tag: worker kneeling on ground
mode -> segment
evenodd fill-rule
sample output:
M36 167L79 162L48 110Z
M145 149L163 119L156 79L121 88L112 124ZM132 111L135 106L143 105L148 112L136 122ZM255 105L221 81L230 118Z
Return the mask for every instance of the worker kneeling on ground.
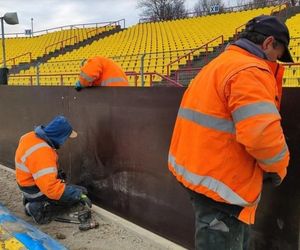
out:
M112 60L108 58L98 56L87 60L81 68L79 79L75 84L75 89L78 91L85 87L100 86L107 86L111 87L122 86L129 86L128 81L126 75L120 66Z
M44 224L48 223L52 220L54 208L58 206L63 207L71 207L76 204L83 203L91 207L91 202L86 195L87 191L84 187L66 184L61 178L58 173L58 156L56 150L62 146L68 138L74 138L78 135L72 128L67 119L63 116L57 116L46 126L41 125L37 127L32 131L22 136L19 142L15 157L16 171L16 180L23 194L23 200L26 214L32 216L35 222L39 224Z

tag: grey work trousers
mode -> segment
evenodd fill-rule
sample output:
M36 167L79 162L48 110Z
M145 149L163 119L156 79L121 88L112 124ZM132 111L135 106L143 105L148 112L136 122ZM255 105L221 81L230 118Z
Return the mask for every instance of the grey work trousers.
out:
M249 245L250 226L238 220L233 214L236 213L235 208L231 211L234 213L229 212L228 205L224 211L219 205L223 203L218 203L202 195L192 191L188 190L195 213L195 250L247 250Z

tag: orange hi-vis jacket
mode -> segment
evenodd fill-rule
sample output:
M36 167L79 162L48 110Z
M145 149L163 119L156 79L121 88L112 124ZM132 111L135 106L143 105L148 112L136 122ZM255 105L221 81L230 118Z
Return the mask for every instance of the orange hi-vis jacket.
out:
M129 86L127 76L123 71L121 67L112 60L108 58L98 56L87 60L87 61L81 68L79 79L81 85L85 87L94 86L111 86L109 87L118 86Z
M18 184L23 192L25 198L37 198L44 195L53 200L59 200L63 193L65 189L65 184L61 182L61 180L57 178L57 174L58 170L57 163L58 157L56 151L52 148L43 140L36 136L35 132L29 132L21 137L15 156L16 175L16 179ZM37 192L35 193L27 193L22 190L22 188L30 188L30 187L34 188L38 187Z
M286 175L289 158L289 153L280 122L281 118L278 112L281 88L281 82L276 83L276 79L281 80L283 72L282 67L278 70L279 74L275 80L273 70L276 63L272 63L258 57L237 46L231 45L218 57L201 70L185 92L179 110L173 133L169 154L168 165L170 170L185 187L202 194L216 201L241 206L242 210L238 216L239 221L249 224L254 224L255 212L261 195L264 171L278 174L282 180Z

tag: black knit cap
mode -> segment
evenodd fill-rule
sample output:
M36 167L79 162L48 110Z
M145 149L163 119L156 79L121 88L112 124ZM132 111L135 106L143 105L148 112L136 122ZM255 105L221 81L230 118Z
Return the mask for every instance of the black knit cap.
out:
M293 62L292 56L290 54L288 46L290 41L290 38L289 31L286 25L282 22L276 17L275 16L261 15L250 20L246 25L246 31L249 32L254 32L267 36L273 36L276 40L284 45L285 49L285 51L281 58L277 59L280 61L285 62Z

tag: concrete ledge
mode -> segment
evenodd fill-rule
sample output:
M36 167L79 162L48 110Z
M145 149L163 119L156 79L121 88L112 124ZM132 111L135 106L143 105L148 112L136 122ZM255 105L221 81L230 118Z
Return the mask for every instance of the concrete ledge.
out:
M7 167L3 165L0 164L0 169L2 169L12 173L15 174L15 170Z
M92 210L94 211L101 216L102 216L124 227L129 229L143 237L144 237L167 249L181 250L186 249L179 245L170 241L139 226L112 213L97 206L93 205Z

